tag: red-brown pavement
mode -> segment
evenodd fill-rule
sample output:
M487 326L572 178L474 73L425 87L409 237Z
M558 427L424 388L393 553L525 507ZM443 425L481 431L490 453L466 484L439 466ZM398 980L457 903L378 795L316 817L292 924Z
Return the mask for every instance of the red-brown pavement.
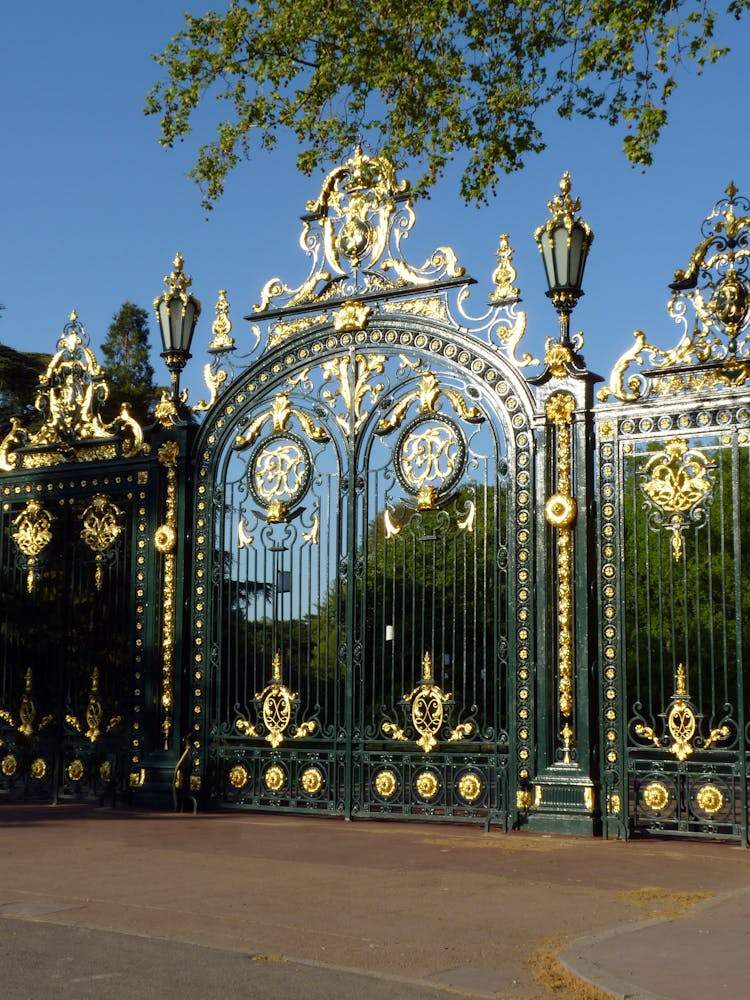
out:
M448 824L355 821L287 815L221 813L197 815L98 809L83 805L37 806L0 805L0 912L14 932L1 935L7 967L30 924L115 932L123 947L134 938L198 945L210 951L192 950L205 969L213 956L232 953L275 963L282 983L285 965L301 983L300 965L329 975L322 996L352 996L351 985L340 994L331 985L353 973L364 974L361 997L381 996L370 983L395 983L393 996L433 996L444 990L467 997L540 998L552 995L532 977L532 958L553 951L573 973L586 977L614 996L634 998L750 997L745 968L750 920L750 851L735 844L670 840L610 841L548 836ZM185 1000L208 994L187 987L179 992ZM289 980L284 987L284 997L301 996Z

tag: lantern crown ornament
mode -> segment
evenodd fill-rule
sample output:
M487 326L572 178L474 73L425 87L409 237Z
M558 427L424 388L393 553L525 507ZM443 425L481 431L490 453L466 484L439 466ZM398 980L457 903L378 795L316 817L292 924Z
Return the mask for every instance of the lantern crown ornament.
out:
M593 233L589 225L577 215L581 207L579 198L571 199L570 192L571 184L570 175L566 170L560 182L560 191L548 204L550 218L537 229L534 235L542 255L548 286L547 294L558 314L560 321L560 343L570 345L569 318L583 292L582 283L587 258L593 239Z
M171 402L177 407L180 401L179 386L179 376L191 356L190 348L196 323L201 311L201 303L188 291L193 280L183 272L184 261L181 253L177 252L173 264L173 270L170 275L163 278L167 288L161 295L154 299L154 307L159 324L164 349L161 355L170 373L171 383Z

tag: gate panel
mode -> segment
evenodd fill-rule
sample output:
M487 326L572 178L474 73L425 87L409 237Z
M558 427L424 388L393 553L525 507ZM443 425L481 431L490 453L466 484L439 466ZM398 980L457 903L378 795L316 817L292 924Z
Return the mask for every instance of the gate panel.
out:
M451 373L415 357L410 368L400 356L401 379L391 386L390 405L365 448L360 549L363 555L356 616L362 655L356 660L355 706L358 782L355 810L369 815L474 818L507 813L508 695L507 687L508 643L507 573L509 490L507 449L503 434L488 410L476 406L480 391ZM427 391L435 393L434 410L418 405Z
M210 731L211 783L215 797L223 806L342 812L344 791L342 719L346 672L339 653L343 632L341 605L342 539L346 538L346 509L341 509L342 474L333 435L311 411L304 393L292 391L264 397L240 416L233 437L225 443L212 500L212 522L198 515L199 543L207 531L214 544L207 606L210 610L209 667L211 672Z
M747 389L750 288L746 247L750 204L731 185L707 220L686 272L677 272L668 309L683 329L680 343L670 352L648 345L638 332L634 349L623 356L601 398L615 397L625 405L598 411L599 458L602 675L602 738L609 830L704 836L747 839L747 706L750 689L747 617L750 588L750 538L747 531L750 482L750 394ZM629 365L642 362L647 352L652 366L628 378ZM695 326L687 326L690 309L695 311Z

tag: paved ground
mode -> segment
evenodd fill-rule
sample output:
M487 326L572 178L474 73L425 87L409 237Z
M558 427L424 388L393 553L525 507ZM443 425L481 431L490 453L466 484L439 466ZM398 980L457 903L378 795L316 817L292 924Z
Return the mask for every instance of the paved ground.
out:
M6 1000L108 998L124 1000L148 993L161 998L280 997L433 1000L451 995L516 1000L533 998L603 996L683 999L749 996L744 966L750 928L750 851L733 845L669 840L625 843L489 831L480 828L243 814L181 815L98 810L82 806L4 806L0 806L0 966ZM605 992L586 992L562 967L599 985Z

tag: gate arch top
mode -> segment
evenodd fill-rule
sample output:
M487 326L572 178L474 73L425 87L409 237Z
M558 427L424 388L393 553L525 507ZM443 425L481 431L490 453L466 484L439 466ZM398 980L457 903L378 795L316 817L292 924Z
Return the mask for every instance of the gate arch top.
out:
M512 250L506 234L501 235L488 310L476 318L464 311L474 279L468 276L449 246L440 246L418 267L406 261L401 246L416 222L407 181L397 179L393 165L384 157L368 157L358 147L351 159L329 173L316 200L308 202L299 243L311 262L308 276L295 288L278 276L267 281L248 319L254 343L241 368L228 330L227 303L222 293L210 349L214 359L205 375L212 399L195 407L208 412L200 432L199 447L213 449L228 433L228 419L256 396L282 390L285 380L331 355L365 349L395 354L406 348L426 357L437 357L501 397L509 387L529 423L534 409L533 394L522 373L524 369L540 362L520 346L526 330L526 314L517 308L520 301Z

